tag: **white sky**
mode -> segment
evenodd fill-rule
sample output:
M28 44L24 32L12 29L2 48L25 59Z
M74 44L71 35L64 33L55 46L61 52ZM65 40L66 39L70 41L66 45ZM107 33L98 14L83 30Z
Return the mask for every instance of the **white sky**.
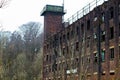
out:
M31 21L39 22L42 23L43 26L43 18L44 17L40 16L40 13L45 5L48 4L59 5L61 6L63 2L63 0L12 0L8 6L8 7L1 9L0 10L0 24L2 24L2 25L5 29L6 30L14 31L16 29L21 25ZM65 10L68 12L65 15L65 20L70 17L85 6L92 1L94 0L64 0Z

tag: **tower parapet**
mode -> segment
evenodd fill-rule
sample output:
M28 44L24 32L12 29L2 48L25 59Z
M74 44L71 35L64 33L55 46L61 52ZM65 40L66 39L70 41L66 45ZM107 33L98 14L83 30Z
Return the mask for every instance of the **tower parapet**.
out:
M48 38L54 34L58 32L62 29L62 16L65 14L63 8L64 10L63 6L50 5L46 5L43 9L41 13L41 16L44 16L44 39L47 39Z

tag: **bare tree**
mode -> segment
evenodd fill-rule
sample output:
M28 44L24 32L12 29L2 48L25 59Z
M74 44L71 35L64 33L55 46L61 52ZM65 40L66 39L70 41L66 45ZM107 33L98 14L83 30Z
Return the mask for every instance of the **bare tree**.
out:
M24 43L24 47L27 57L31 60L33 60L35 54L39 51L41 43L41 41L40 43L41 39L40 36L41 38L40 31L41 24L36 22L30 22L26 24L25 24L20 27L21 33L23 37Z
M31 22L26 24L25 24L20 27L20 31L16 31L12 33L6 32L0 32L0 54L3 54L1 55L0 56L0 70L1 68L0 75L0 80L41 80L42 70L42 51L43 35L40 31L41 24L37 22ZM2 36L2 34L6 35L6 37Z
M2 8L8 5L11 0L0 0L0 8Z

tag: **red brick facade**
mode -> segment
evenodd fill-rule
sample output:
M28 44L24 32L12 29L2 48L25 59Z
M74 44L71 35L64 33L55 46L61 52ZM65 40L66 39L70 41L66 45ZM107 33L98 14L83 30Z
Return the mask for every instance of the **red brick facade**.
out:
M43 80L120 80L120 0L107 0L109 1L104 0L106 1L102 4L89 11L90 12L86 14L79 18L78 19L79 15L77 16L77 20L73 20L73 22L68 21L69 24L66 28L62 23L62 17L63 13L59 13L51 12L44 13L44 42L43 67ZM100 27L100 55L100 64L98 65L99 60L98 51L98 27ZM101 66L100 70L102 71L99 74L98 71L99 66ZM97 76L100 75L100 77Z

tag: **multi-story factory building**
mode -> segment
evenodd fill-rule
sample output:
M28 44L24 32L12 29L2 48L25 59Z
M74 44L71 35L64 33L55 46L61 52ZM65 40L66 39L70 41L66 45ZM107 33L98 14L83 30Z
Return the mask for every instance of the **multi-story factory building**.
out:
M83 8L83 9L79 11L69 19L67 21L63 22L63 17L64 13L63 6L47 5L44 8L41 14L44 18L44 32L43 61L43 80L120 80L120 0L95 0L87 6Z

